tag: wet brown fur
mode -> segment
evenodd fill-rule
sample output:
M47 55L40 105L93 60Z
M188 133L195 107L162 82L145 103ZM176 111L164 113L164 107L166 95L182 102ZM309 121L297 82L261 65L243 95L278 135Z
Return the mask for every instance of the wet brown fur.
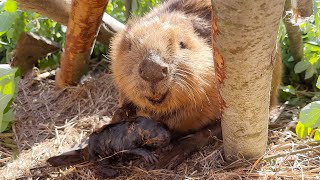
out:
M168 166L172 158L180 154L182 146L184 150L182 156L187 157L188 153L196 150L208 142L203 132L208 131L208 126L217 123L216 126L220 126L217 120L219 108L215 78L214 62L212 56L211 33L211 4L210 0L169 0L144 17L137 19L131 20L124 31L118 33L113 40L111 49L113 78L116 86L120 93L120 112L124 113L126 104L133 104L137 115L146 116L166 124L172 131L180 133L195 133L190 139L179 142L179 147L173 149L172 152L165 155L160 167ZM149 51L154 51L160 54L162 60L169 65L169 76L159 82L155 86L143 80L139 75L138 68L145 56ZM280 84L281 78L281 58L275 62L276 67L273 78L271 104L275 104L277 97L277 90ZM151 97L161 95L168 91L169 92L164 101L160 104L153 104L145 97ZM215 135L221 135L221 129L215 131ZM184 48L178 47L181 41L186 47ZM198 142L198 147L193 143Z

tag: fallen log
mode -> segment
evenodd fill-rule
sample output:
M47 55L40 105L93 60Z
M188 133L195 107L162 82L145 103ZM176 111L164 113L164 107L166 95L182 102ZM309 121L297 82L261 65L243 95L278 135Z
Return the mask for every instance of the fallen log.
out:
M59 44L55 42L45 38L39 36L32 33L28 33L22 32L24 33L21 33L17 42L16 48L13 52L11 60L11 65L15 67L19 67L23 76L29 71L37 64L38 60L45 57L50 53L54 53L60 50L61 48Z

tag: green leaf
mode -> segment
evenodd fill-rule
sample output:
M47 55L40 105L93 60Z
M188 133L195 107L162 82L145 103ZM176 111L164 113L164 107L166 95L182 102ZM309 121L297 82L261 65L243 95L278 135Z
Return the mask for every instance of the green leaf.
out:
M0 133L5 131L5 129L6 131L9 125L13 120L14 117L12 109L9 110L9 111L3 114L3 117L1 117L0 116L0 121L1 123L1 118L2 118L2 123L0 125Z
M291 57L286 61L290 62L294 62L294 60L293 56L289 56Z
M6 1L0 1L0 10L3 10L4 5Z
M319 90L320 88L320 77L319 75L317 81L316 86Z
M318 130L317 128L313 138L315 141L320 141L320 130L318 126Z
M0 64L0 133L4 131L7 127L8 126L10 121L14 120L13 119L12 111L9 109L12 101L15 95L16 87L16 75L17 69L15 68L10 68L10 66L6 64Z
M280 89L285 92L295 95L296 94L296 90L295 89L292 85L287 85L289 86L281 86Z
M309 66L311 65L309 61L304 60L299 62L295 65L294 70L295 73L300 73L308 69Z
M296 126L296 133L298 137L302 139L303 138L307 136L312 132L312 128L309 128L304 125L304 124L299 121L297 125Z
M311 66L307 68L305 75L305 79L309 79L309 78L313 77L313 76L315 73L316 72L313 66Z
M307 105L301 110L299 115L299 119L304 126L312 128L316 128L316 127L320 126L320 101L316 101Z
M16 12L17 8L17 2L14 0L7 0L5 4L4 5L3 10L10 12Z
M15 13L6 12L2 12L0 15L0 32L3 32L8 31L14 22L16 17Z

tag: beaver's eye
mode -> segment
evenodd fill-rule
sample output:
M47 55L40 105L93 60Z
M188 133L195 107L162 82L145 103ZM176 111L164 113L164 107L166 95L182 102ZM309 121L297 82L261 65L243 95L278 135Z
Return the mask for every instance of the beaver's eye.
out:
M185 43L181 41L179 44L179 45L181 49L186 49L187 47Z

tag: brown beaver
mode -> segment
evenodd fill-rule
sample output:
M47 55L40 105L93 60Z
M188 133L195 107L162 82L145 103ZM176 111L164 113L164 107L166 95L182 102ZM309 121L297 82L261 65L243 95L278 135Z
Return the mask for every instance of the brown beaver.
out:
M52 157L47 160L48 163L55 167L60 166L73 165L88 161L91 162L95 162L102 158L106 158L109 163L103 163L103 172L104 176L114 176L118 173L110 167L109 169L111 160L115 161L120 155L127 154L140 156L144 158L146 162L152 164L157 161L156 156L147 148L155 148L164 147L169 144L171 136L167 128L163 124L144 117L137 117L130 121L124 121L114 124L106 125L99 130L91 134L88 141L88 146L67 152L57 156Z
M211 32L211 19L212 9L210 0L168 0L150 13L143 17L130 20L126 28L115 36L112 42L111 51L113 79L117 88L120 93L120 108L115 114L116 117L120 114L124 115L133 114L132 108L137 115L149 117L165 124L174 132L183 134L196 133L184 140L169 153L161 159L162 163L159 167L168 166L170 161L175 164L179 164L184 157L180 158L176 156L186 156L191 152L206 144L208 135L215 135L220 136L221 131L218 119L219 102L218 102L214 63L212 55ZM279 85L280 81L276 80L273 89L277 89ZM209 132L208 126L217 128ZM280 73L275 73L279 75L274 79L281 79ZM113 118L116 121L123 118ZM272 93L274 97L278 93ZM180 153L183 149L184 153Z

